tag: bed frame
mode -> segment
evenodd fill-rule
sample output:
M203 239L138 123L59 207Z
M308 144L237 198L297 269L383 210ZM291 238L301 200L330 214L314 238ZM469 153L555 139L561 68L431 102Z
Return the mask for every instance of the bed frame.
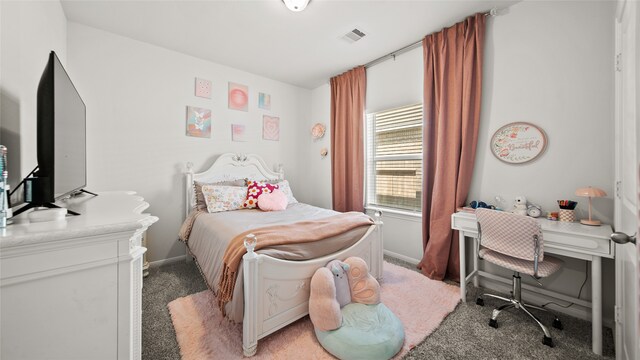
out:
M307 315L310 290L310 279L317 269L326 265L330 260L337 259L343 260L351 256L358 256L366 261L373 276L380 280L383 272L383 246L381 212L375 215L374 224L361 239L347 249L323 257L302 261L291 261L278 259L248 250L242 260L244 282L243 352L245 356L252 356L256 353L258 340ZM220 156L209 169L201 173L193 173L193 164L187 163L185 196L186 200L185 217L195 205L195 197L192 185L194 181L213 182L246 178L262 180L283 179L284 174L280 167L278 172L270 170L258 155L225 153ZM187 245L187 261L191 261L191 255Z

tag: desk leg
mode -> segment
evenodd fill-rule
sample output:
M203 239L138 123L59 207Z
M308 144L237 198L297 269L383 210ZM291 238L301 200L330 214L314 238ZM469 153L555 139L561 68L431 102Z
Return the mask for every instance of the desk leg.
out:
M460 295L462 303L466 302L466 260L465 241L465 237L462 231L459 231L459 249L460 255L459 253L460 269Z
M473 252L473 271L477 274L473 276L473 283L474 287L478 288L479 286L479 276L477 275L478 267L478 250L477 241L478 243L479 239L474 237L472 243L473 249L472 254Z
M592 260L592 316L592 351L598 355L602 355L602 284L601 257L595 255Z

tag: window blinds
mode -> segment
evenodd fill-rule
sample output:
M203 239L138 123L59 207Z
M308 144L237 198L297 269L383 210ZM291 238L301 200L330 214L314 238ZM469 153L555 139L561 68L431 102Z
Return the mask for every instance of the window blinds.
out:
M367 185L366 200L368 205L375 205L413 211L421 211L422 163L422 105L419 104L368 114L366 127L367 167Z

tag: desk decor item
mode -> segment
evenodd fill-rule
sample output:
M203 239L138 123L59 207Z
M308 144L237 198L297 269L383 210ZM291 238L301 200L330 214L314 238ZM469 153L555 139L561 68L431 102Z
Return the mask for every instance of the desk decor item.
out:
M598 220L592 220L592 208L591 203L593 197L603 197L607 195L605 191L601 189L589 186L590 187L580 188L576 190L575 195L589 198L589 219L581 219L580 221L582 224L594 226L600 226L601 222Z
M490 144L492 153L500 160L507 163L514 164L526 163L533 160L543 153L547 144L547 139L544 131L538 127L532 124L523 122L514 122L506 125L497 130L492 137Z
M558 213L558 220L564 222L573 222L576 220L575 216L575 212L574 210L577 205L577 202L569 200L557 200L560 209Z

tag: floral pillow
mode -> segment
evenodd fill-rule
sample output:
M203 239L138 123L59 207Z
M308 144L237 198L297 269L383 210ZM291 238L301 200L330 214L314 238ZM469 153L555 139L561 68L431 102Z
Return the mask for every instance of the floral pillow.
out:
M218 182L210 183L205 183L197 181L194 181L193 186L195 194L195 198L196 202L195 207L198 210L207 210L207 205L204 198L202 191L202 187L205 185L216 185L240 187L246 187L245 179L237 179L235 180L227 180Z
M256 181L248 180L247 185L246 198L244 202L243 207L249 209L258 208L258 198L261 194L266 193L270 193L274 190L280 187L263 181Z
M202 185L202 191L208 212L211 213L235 210L243 209L243 205L247 194L247 188L243 187L235 186L209 185Z

